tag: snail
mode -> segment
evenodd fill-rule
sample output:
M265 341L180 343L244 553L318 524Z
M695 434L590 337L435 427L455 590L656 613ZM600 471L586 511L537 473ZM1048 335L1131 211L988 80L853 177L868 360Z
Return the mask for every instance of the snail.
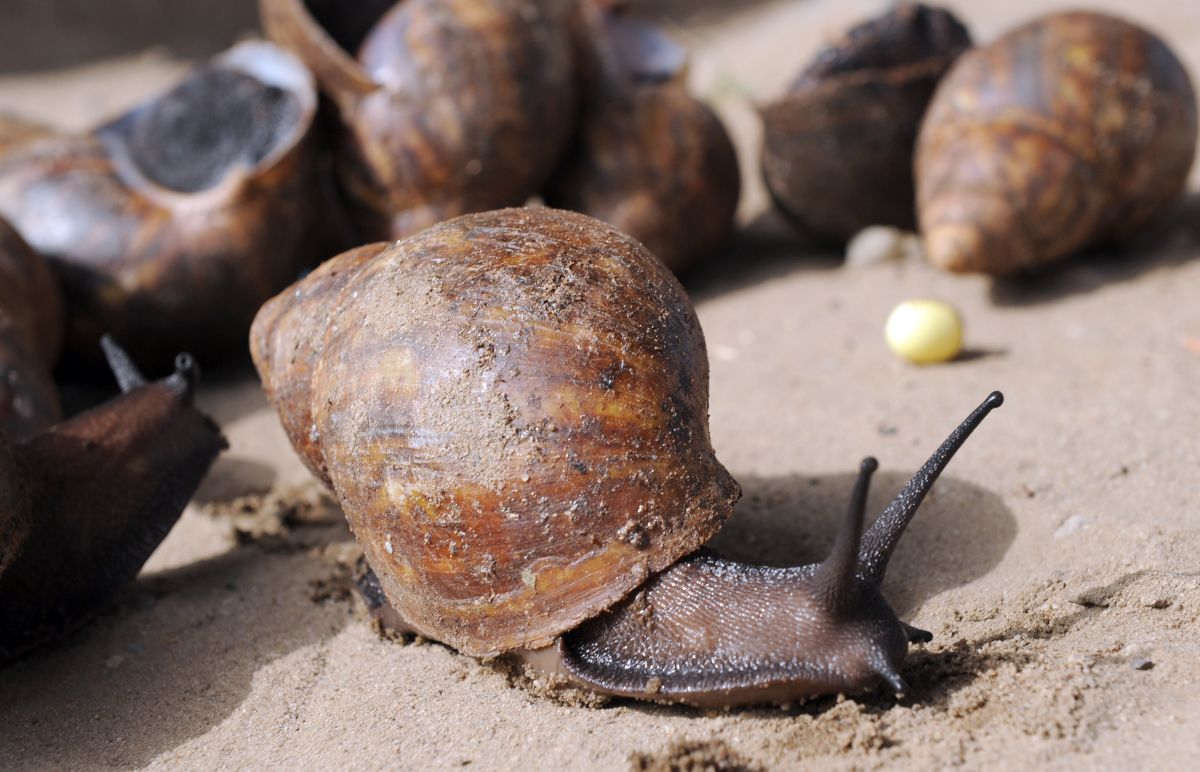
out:
M1127 238L1166 210L1182 194L1194 156L1197 138L1197 100L1185 68L1160 38L1133 24L1104 14L1079 12L1049 15L1017 28L987 46L965 54L941 83L930 105L918 141L916 168L919 217L927 257L935 265L953 271L1005 275L1061 259L1090 246Z
M929 636L898 621L878 592L893 547L930 486L971 431L1003 398L994 392L953 433L860 540L860 527L872 459L865 460L849 512L830 557L820 565L781 569L736 564L699 549L725 521L741 491L711 448L707 424L708 370L703 338L694 310L676 279L643 246L610 226L577 213L547 209L511 209L458 217L397 243L373 245L338 257L265 305L252 325L251 350L266 392L280 413L293 445L336 495L375 575L363 577L364 594L380 619L480 658L511 657L553 680L600 693L704 705L788 702L819 694L868 690L882 681L903 692L898 668L909 643Z
M63 310L60 292L48 265L33 251L7 222L0 218L0 429L13 439L22 439L60 420L61 411L50 371L57 359L63 329Z
M870 225L891 225L911 230L915 227L913 152L922 116L940 78L971 42L967 28L949 11L920 4L901 4L882 15L858 25L822 49L794 81L785 95L760 109L764 133L762 167L765 183L778 208L792 219L830 240L844 241Z
M178 355L173 375L148 384L125 353L106 337L101 341L123 395L21 440L11 441L0 430L0 666L67 634L97 611L116 589L132 579L177 519L225 441L215 425L191 405L198 371L190 355Z
M336 114L335 173L351 216L365 240L399 238L461 213L522 204L541 189L565 146L576 114L575 88L564 0L405 0L401 2L319 3L296 0L260 0L261 20L269 37L298 54L314 73Z
M586 0L578 5L574 19L579 61L582 114L573 145L542 195L548 205L578 211L605 221L634 237L675 271L719 247L729 238L739 197L740 179L736 153L724 126L710 108L687 92L686 52L654 26L625 13L627 4L618 0Z
M32 136L0 155L0 209L31 246L49 259L61 283L68 313L65 352L77 361L98 361L100 334L111 333L141 358L165 357L184 347L204 357L219 357L239 346L260 303L294 279L312 259L310 230L315 220L316 189L310 132L316 108L316 90L302 64L288 53L266 42L245 42L193 71L174 89L84 136Z

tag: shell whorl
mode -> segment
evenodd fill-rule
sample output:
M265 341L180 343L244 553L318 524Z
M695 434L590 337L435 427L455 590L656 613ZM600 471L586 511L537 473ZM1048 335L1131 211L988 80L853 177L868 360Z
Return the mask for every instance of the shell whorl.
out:
M700 327L685 293L665 267L631 238L587 216L550 209L509 209L456 218L387 248L357 269L340 290L324 331L319 359L311 371L311 410L329 479L390 601L412 626L469 654L485 656L520 647L538 647L616 602L650 575L700 546L725 520L740 490L714 456L707 432L707 363ZM276 384L303 372L288 372L289 358L275 358L284 371L263 372L264 382Z

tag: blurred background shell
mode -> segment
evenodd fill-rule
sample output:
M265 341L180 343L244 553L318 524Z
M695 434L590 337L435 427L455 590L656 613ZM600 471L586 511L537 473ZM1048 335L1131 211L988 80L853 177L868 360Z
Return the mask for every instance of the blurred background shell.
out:
M1127 238L1158 216L1182 195L1194 157L1197 137L1197 99L1186 70L1163 40L1142 27L1105 14L1076 12L1051 15L1032 21L963 56L938 88L921 130L916 167L921 229L929 261L947 270L1007 274L1058 260L1093 245Z
M844 241L869 225L891 225L912 230L915 224L913 152L922 117L940 78L971 42L966 27L948 10L917 4L903 4L855 26L820 50L783 96L761 108L764 137L762 172L775 204L798 224L830 240Z

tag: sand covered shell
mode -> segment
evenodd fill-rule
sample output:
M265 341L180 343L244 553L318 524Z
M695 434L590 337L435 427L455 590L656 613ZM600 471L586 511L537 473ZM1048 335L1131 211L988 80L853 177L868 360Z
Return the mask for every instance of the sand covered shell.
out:
M517 648L537 648L621 599L649 576L702 545L726 519L740 490L712 452L707 427L708 369L702 334L694 310L675 278L645 248L610 226L578 213L536 208L504 210L458 217L380 251L359 264L354 256L340 258L346 271L305 280L266 305L252 330L251 350L265 386L281 413L292 409L304 389L284 385L290 378L312 379L303 424L311 414L312 444L296 443L305 455L319 451L323 468L391 604L411 626L470 655L486 656ZM329 305L329 315L287 311L290 303ZM311 349L293 347L297 339L313 341ZM287 331L290 325L303 325L304 337ZM313 292L309 280L328 287Z

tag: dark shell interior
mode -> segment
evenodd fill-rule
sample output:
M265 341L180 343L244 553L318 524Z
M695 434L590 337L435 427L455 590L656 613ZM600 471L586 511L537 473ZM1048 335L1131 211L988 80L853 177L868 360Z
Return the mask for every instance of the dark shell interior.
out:
M214 188L237 166L255 166L291 137L301 117L302 105L294 94L244 73L224 67L209 66L198 69L166 95L101 130L101 136L124 145L132 161L145 176L160 186L183 193L194 193Z

